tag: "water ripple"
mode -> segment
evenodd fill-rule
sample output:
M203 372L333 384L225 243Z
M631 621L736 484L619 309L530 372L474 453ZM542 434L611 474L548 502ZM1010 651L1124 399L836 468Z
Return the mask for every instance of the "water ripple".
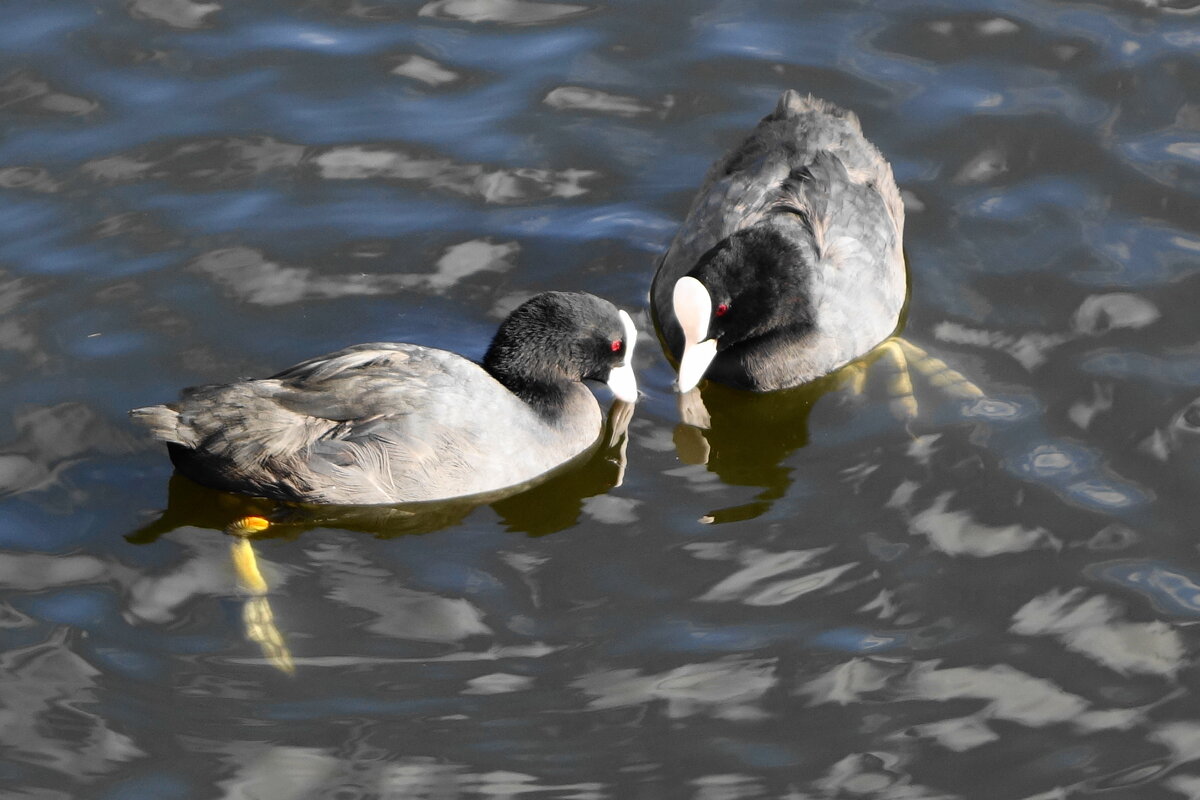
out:
M353 796L424 797L976 797L982 776L995 796L1196 795L1200 741L1188 678L1200 592L1193 545L1200 457L1195 265L1200 252L1194 2L906 1L885 6L544 0L321 0L260 4L197 0L0 3L0 548L0 712L8 729L4 784L29 797ZM480 357L500 316L541 289L594 290L630 310L649 342L637 358L642 398L622 444L526 493L478 507L287 516L271 538L232 542L221 529L262 504L171 479L167 455L128 429L124 409L171 399L180 386L259 375L356 341L407 339ZM763 397L705 387L709 429L683 424L645 301L654 267L709 167L788 87L852 107L902 184L911 293L903 335L983 394L951 397L914 364L914 415L897 421L888 389L903 373L882 359L869 363L860 394L841 375L791 394ZM231 555L250 551L266 587L242 587Z

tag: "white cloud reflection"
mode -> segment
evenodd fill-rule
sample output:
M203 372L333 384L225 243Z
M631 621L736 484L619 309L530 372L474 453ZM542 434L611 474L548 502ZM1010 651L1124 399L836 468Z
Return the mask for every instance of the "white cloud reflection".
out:
M507 693L526 690L532 687L533 679L527 676L523 676L506 673L490 673L469 680L462 694L486 695Z
M914 662L882 658L856 658L832 668L803 684L796 693L808 697L811 705L834 703L841 705L925 701L940 703L968 700L978 701L977 710L917 725L913 731L959 753L1001 739L990 723L999 720L1033 728L1068 723L1083 731L1127 728L1142 717L1141 709L1094 709L1086 699L1067 691L1051 681L1036 677L1005 664L943 668L938 660ZM961 703L951 708L961 709Z
M588 111L626 117L632 117L653 112L655 109L633 97L609 93L598 89L576 86L560 86L550 91L542 101L547 105L558 110L581 111Z
M14 411L12 424L16 432L16 438L0 446L0 496L46 490L61 483L64 472L87 456L98 454L116 454L131 451L135 442L127 432L110 424L88 406L75 402L66 402L51 406L23 406Z
M934 501L932 506L913 515L909 523L911 533L927 537L933 547L948 554L984 557L1048 547L1058 549L1062 543L1042 528L1026 528L1018 524L993 526L975 520L966 510L948 510L953 492L942 492Z
M1102 295L1093 295L1086 298L1074 314L1073 325L1079 333L1087 335L1098 335L1117 328L1140 328L1151 324L1159 319L1161 315L1156 306L1148 300L1137 295L1126 293L1111 293Z
M526 796L601 800L610 796L604 784L595 782L551 783L538 776L512 770L473 771L471 767L439 756L421 754L419 741L406 748L417 752L384 755L369 747L357 752L353 743L341 748L288 745L226 739L191 742L218 755L222 762L219 785L226 800L289 800L293 798L374 797L384 800L457 800L470 797L516 798Z
M1068 412L1068 417L1079 427L1086 430L1098 415L1111 410L1113 403L1113 384L1094 382L1091 400L1079 400L1072 404Z
M777 576L807 567L832 548L827 547L808 550L773 552L750 548L738 552L736 557L744 567L722 580L697 599L710 602L740 601L748 605L759 606L779 605L831 585L843 574L856 566L858 562L852 562L806 571L802 574L779 580L770 580ZM697 557L713 558L709 551L697 550Z
M328 299L351 296L376 295L396 291L413 283L411 276L356 273L332 276L322 275L309 268L284 266L269 260L259 251L245 247L234 247L207 252L195 259L190 268L206 275L243 302L267 306L282 305L313 299Z
M482 272L504 272L512 269L521 247L515 242L494 243L488 240L476 239L450 246L437 261L434 273L420 277L424 284L435 291L443 291L465 279Z
M189 267L207 276L239 300L253 305L274 306L312 300L388 294L406 290L423 290L439 294L483 272L503 272L513 268L520 246L515 242L494 243L484 238L450 245L438 259L432 272L389 274L359 272L328 274L306 267L286 266L270 260L259 251L246 247L234 247L211 251L196 258Z
M490 167L480 164L456 162L446 157L421 155L393 148L354 146L333 147L311 158L322 178L332 180L352 180L383 179L420 182L432 188L490 203L507 204L551 197L572 198L588 192L581 182L597 175L595 171L577 169L509 168Z
M239 766L235 774L219 783L227 800L276 800L305 796L325 783L327 779L339 770L339 758L319 748L270 745L263 746L253 756L245 749L246 758Z
M1126 622L1120 619L1122 611L1117 603L1102 595L1087 597L1083 589L1077 588L1067 592L1054 590L1030 600L1015 613L1011 630L1018 634L1030 636L1052 636L1060 640L1068 649L1079 653L1121 674L1144 674L1173 677L1183 665L1185 649L1178 633L1172 626L1160 621L1141 623Z
M1167 462L1177 455L1194 455L1200 447L1200 398L1195 398L1174 414L1169 422L1164 426L1155 430L1138 445L1140 451L1158 460Z
M460 20L475 23L487 22L516 25L521 25L553 22L586 11L588 6L545 2L530 2L526 0L436 0L421 7L418 15Z
M29 646L8 649L0 658L0 728L3 732L7 759L23 762L57 772L78 783L91 783L96 777L119 769L122 763L146 756L128 736L110 728L103 715L94 711L100 691L97 682L100 671L70 649L65 629L60 629L43 642Z
M419 81L430 86L438 86L454 82L460 79L459 74L424 56L414 54L405 58L391 70L392 74Z
M180 530L177 540L191 554L185 559L181 558L167 571L160 573L141 572L129 583L126 618L160 624L170 623L178 617L177 610L186 606L189 601L197 597L232 595L235 591L236 577L230 561L228 537L212 535L206 531L185 528ZM284 571L261 557L257 558L259 569L273 589L279 589L287 577Z
M777 683L774 659L739 660L726 659L713 662L689 664L658 674L644 675L633 669L620 669L595 672L575 681L572 685L594 698L588 704L590 708L612 708L639 705L655 700L666 700L668 716L678 718L701 714L732 720L760 719L768 715L760 706L761 696Z
M944 794L912 782L912 778L901 771L901 759L889 753L874 751L848 755L831 766L825 776L813 782L813 787L820 793L819 797L867 797L879 800L950 800L956 796Z
M482 622L482 612L465 599L444 597L436 594L410 589L400 585L395 574L372 564L363 556L347 548L330 545L311 549L305 552L319 568L320 581L326 588L326 595L330 600L370 612L374 617L365 627L371 631L393 638L434 642L456 642L470 636L491 633L491 629Z
M133 0L127 5L130 15L135 18L148 19L163 23L171 27L188 30L204 27L208 17L221 9L220 4L196 2L192 0Z
M8 113L18 113L72 116L81 116L86 115L99 108L99 103L86 98L58 91L46 80L29 71L16 71L8 75L0 84L0 106Z

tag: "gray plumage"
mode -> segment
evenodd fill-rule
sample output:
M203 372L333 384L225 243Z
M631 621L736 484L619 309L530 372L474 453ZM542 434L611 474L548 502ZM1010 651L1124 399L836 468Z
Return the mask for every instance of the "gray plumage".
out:
M625 342L622 325L612 304L589 295L546 293L526 303L502 326L488 355L524 380L521 397L492 375L507 370L485 367L448 351L403 343L362 344L300 363L269 378L185 389L179 402L132 410L131 415L167 446L178 471L198 482L219 489L288 501L341 504L376 504L431 500L485 493L527 482L589 450L602 433L602 416L595 398L580 381L586 377L604 379L623 354L610 349L613 341ZM554 306L554 314L533 319L525 308ZM522 326L512 322L524 312Z
M713 304L729 303L728 313L711 324L718 351L707 377L737 386L762 391L784 388L813 380L870 351L895 331L907 291L902 248L904 209L889 164L863 135L856 115L825 101L786 91L775 108L742 143L712 167L685 220L660 263L651 290L652 311L669 348L678 359L684 343L672 306L672 290L680 277L695 276L712 294Z

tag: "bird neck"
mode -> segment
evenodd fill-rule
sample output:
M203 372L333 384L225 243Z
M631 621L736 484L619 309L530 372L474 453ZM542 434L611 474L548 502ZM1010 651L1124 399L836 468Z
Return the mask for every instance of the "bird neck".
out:
M534 369L528 359L515 357L512 351L501 343L494 342L486 354L482 365L489 374L530 407L542 418L552 422L561 418L566 408L571 382L564 374Z

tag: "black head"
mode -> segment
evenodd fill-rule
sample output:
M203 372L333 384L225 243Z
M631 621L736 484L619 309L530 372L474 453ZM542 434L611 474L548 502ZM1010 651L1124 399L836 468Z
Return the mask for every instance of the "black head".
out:
M551 407L561 402L565 384L586 379L609 381L618 397L632 401L634 397L624 396L636 391L628 358L636 339L636 332L628 316L607 301L587 293L546 292L535 296L514 310L499 327L482 364L498 380L523 399L540 408Z
M812 327L813 312L809 296L811 266L797 243L788 235L788 231L772 224L762 224L734 233L711 248L688 274L702 283L711 296L712 312L707 335L716 339L718 352L779 330L802 331Z

